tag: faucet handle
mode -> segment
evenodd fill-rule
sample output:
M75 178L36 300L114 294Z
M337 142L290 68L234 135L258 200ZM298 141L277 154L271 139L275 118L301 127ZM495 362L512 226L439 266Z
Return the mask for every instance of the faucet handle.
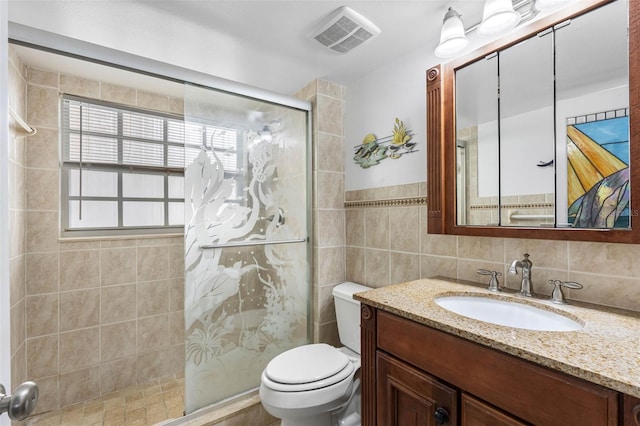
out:
M497 271L492 271L485 269L477 269L476 272L481 275L491 275L491 277L488 288L489 291L497 292L501 291L500 289L499 282L497 277L502 275L503 274Z
M554 288L552 292L551 298L553 303L560 304L566 304L562 290L562 288L578 289L582 289L583 285L579 283L575 282L568 281L554 280L548 280L548 284L554 285Z

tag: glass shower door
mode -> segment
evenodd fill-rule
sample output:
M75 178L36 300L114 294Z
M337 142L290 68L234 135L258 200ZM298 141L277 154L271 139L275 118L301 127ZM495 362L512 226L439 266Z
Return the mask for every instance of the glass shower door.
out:
M251 98L186 84L185 89L185 291L185 325L186 331L185 404L187 413L258 387L262 370L273 357L282 352L310 341L310 276L308 234L308 112Z

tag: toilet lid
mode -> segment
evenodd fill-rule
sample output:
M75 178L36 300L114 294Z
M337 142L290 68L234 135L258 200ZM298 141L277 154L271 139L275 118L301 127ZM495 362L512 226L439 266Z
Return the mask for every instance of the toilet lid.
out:
M285 384L298 384L316 382L335 375L345 369L350 363L349 359L346 355L330 345L324 344L311 344L294 348L279 355L269 362L265 370L265 375L274 382Z

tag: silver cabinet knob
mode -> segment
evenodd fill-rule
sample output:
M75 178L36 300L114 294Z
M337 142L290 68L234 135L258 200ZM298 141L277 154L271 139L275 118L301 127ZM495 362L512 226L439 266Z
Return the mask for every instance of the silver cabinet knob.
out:
M10 419L18 421L23 420L31 414L35 408L39 395L39 390L37 384L31 381L27 381L18 386L12 395L5 395L4 387L0 385L0 414L6 411Z

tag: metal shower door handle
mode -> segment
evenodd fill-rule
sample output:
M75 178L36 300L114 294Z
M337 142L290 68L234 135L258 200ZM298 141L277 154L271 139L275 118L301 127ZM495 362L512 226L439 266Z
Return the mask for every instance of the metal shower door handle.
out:
M6 390L4 386L0 383L0 415L6 411L10 419L18 421L23 420L31 414L35 408L39 395L39 390L37 384L31 381L27 381L18 386L12 395L5 395Z

